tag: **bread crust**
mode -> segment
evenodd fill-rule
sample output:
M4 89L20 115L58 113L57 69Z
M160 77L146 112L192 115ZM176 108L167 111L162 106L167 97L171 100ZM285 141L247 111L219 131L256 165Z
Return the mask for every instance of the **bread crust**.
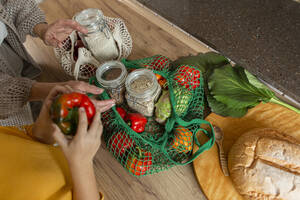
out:
M269 128L264 128L262 129L254 129L244 134L239 138L237 140L230 150L228 157L228 166L231 178L238 192L246 199L252 199L277 200L281 199L296 200L300 200L300 145L298 141L292 137L278 132Z

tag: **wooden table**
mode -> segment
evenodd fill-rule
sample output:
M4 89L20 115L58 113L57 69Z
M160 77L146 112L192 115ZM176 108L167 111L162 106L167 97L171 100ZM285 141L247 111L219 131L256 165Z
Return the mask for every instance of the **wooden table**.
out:
M70 18L77 12L86 8L92 7L101 9L106 16L122 18L125 22L133 39L133 48L132 53L129 59L135 59L160 54L167 56L172 59L182 56L199 52L205 52L209 50L206 46L202 44L175 28L164 20L134 1L124 0L49 0L45 0L40 6L46 14L47 19L49 23L61 18ZM205 199L194 176L192 165L181 167L175 167L167 171L141 178L136 178L128 174L124 169L102 145L95 158L95 169L99 190L104 193L106 200L132 200L137 199L154 200ZM54 55L53 49L44 45L39 39L28 37L25 46L34 58L42 67L45 70L39 79L41 81L62 81L70 79L60 67Z

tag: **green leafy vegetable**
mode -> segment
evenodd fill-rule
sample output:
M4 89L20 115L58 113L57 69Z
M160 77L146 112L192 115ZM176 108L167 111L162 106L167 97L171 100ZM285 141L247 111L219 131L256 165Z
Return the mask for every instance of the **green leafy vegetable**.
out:
M251 73L244 69L245 73L250 84L254 85L255 87L265 89L269 89L268 87L261 82L253 75Z
M242 117L247 113L248 109L246 108L240 108L238 109L230 108L225 104L218 101L213 97L209 94L207 96L207 100L209 104L209 108L210 107L212 112L216 113L223 116L228 116L235 117L237 118Z
M276 97L274 93L266 87L258 83L259 81L253 76L248 76L253 84L250 83L248 79L244 69L239 66L232 67L231 65L227 65L220 68L214 70L208 81L209 91L213 98L208 98L209 104L214 111L219 111L219 115L228 116L226 115L232 116L232 113L237 116L241 116L244 111L255 106L261 102L270 102L279 104L287 107L299 113L299 110L289 105L282 102ZM225 106L217 103L215 101L225 104ZM252 85L255 84L256 86Z
M228 64L229 64L229 60L225 57L215 52L208 52L204 54L202 53L200 53L195 56L191 56L181 57L176 60L170 64L171 68L176 68L177 66L184 65L192 65L198 67L201 71L203 75L208 77L214 69L225 65Z
M271 90L257 79L257 78L240 66L232 67L228 59L220 54L213 52L209 52L204 54L200 53L195 56L191 56L181 57L170 64L171 68L174 69L178 66L186 64L198 67L202 72L205 82L205 91L209 107L213 110L211 111L223 116L242 117L247 113L248 109L253 107L262 102L269 102L279 104L297 112L300 113L300 111L292 106L279 100Z
M191 100L193 96L192 96L193 94L189 91L184 88L183 88L179 86L175 86L173 89L175 104L175 109L174 107L175 113L179 116L184 116L182 115L186 114L188 108Z
M162 94L155 106L155 120L160 123L165 123L165 122L171 115L171 104L169 96L169 92L165 90L163 90Z

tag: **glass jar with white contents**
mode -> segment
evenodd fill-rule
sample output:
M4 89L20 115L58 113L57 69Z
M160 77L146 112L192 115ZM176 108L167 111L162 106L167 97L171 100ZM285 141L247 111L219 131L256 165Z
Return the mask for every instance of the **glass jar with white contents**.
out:
M140 113L145 116L149 116L149 117L153 115L154 107L155 103L157 100L161 91L161 88L157 81L155 74L150 70L146 69L137 69L132 72L127 76L125 84L126 89L126 93L125 95L127 102L128 106L132 109Z
M116 104L122 104L124 101L125 86L125 82L127 75L127 71L125 67L122 62L116 61L110 61L105 63L98 68L96 72L96 78L99 84L107 91L111 98L113 98L116 102Z
M118 49L116 43L110 30L104 19L103 13L98 9L93 8L89 8L82 11L74 16L74 20L84 27L87 28L88 32L87 34L78 33L85 46L89 49L96 59L101 62L118 58Z

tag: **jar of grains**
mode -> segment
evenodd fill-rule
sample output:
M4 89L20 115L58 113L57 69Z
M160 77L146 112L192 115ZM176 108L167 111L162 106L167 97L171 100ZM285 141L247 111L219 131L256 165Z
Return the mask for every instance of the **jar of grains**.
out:
M126 91L125 98L126 96L127 103L130 108L144 115L149 117L153 115L154 107L154 105L158 98L161 91L161 88L157 81L155 74L150 70L146 69L137 69L130 73L127 78L125 83Z
M125 82L127 75L127 71L125 67L122 62L116 61L108 61L110 62L106 62L99 67L98 68L96 72L96 77L98 82L109 94L111 98L115 99L117 105L118 104L122 104L124 101L125 86Z
M96 59L100 62L116 59L118 56L118 49L115 41L109 28L106 23L104 19L103 13L98 9L92 8L88 8L90 9L86 9L75 15L74 20L84 27L87 28L88 32L87 34L83 34L79 32L78 33L85 46L89 49Z

